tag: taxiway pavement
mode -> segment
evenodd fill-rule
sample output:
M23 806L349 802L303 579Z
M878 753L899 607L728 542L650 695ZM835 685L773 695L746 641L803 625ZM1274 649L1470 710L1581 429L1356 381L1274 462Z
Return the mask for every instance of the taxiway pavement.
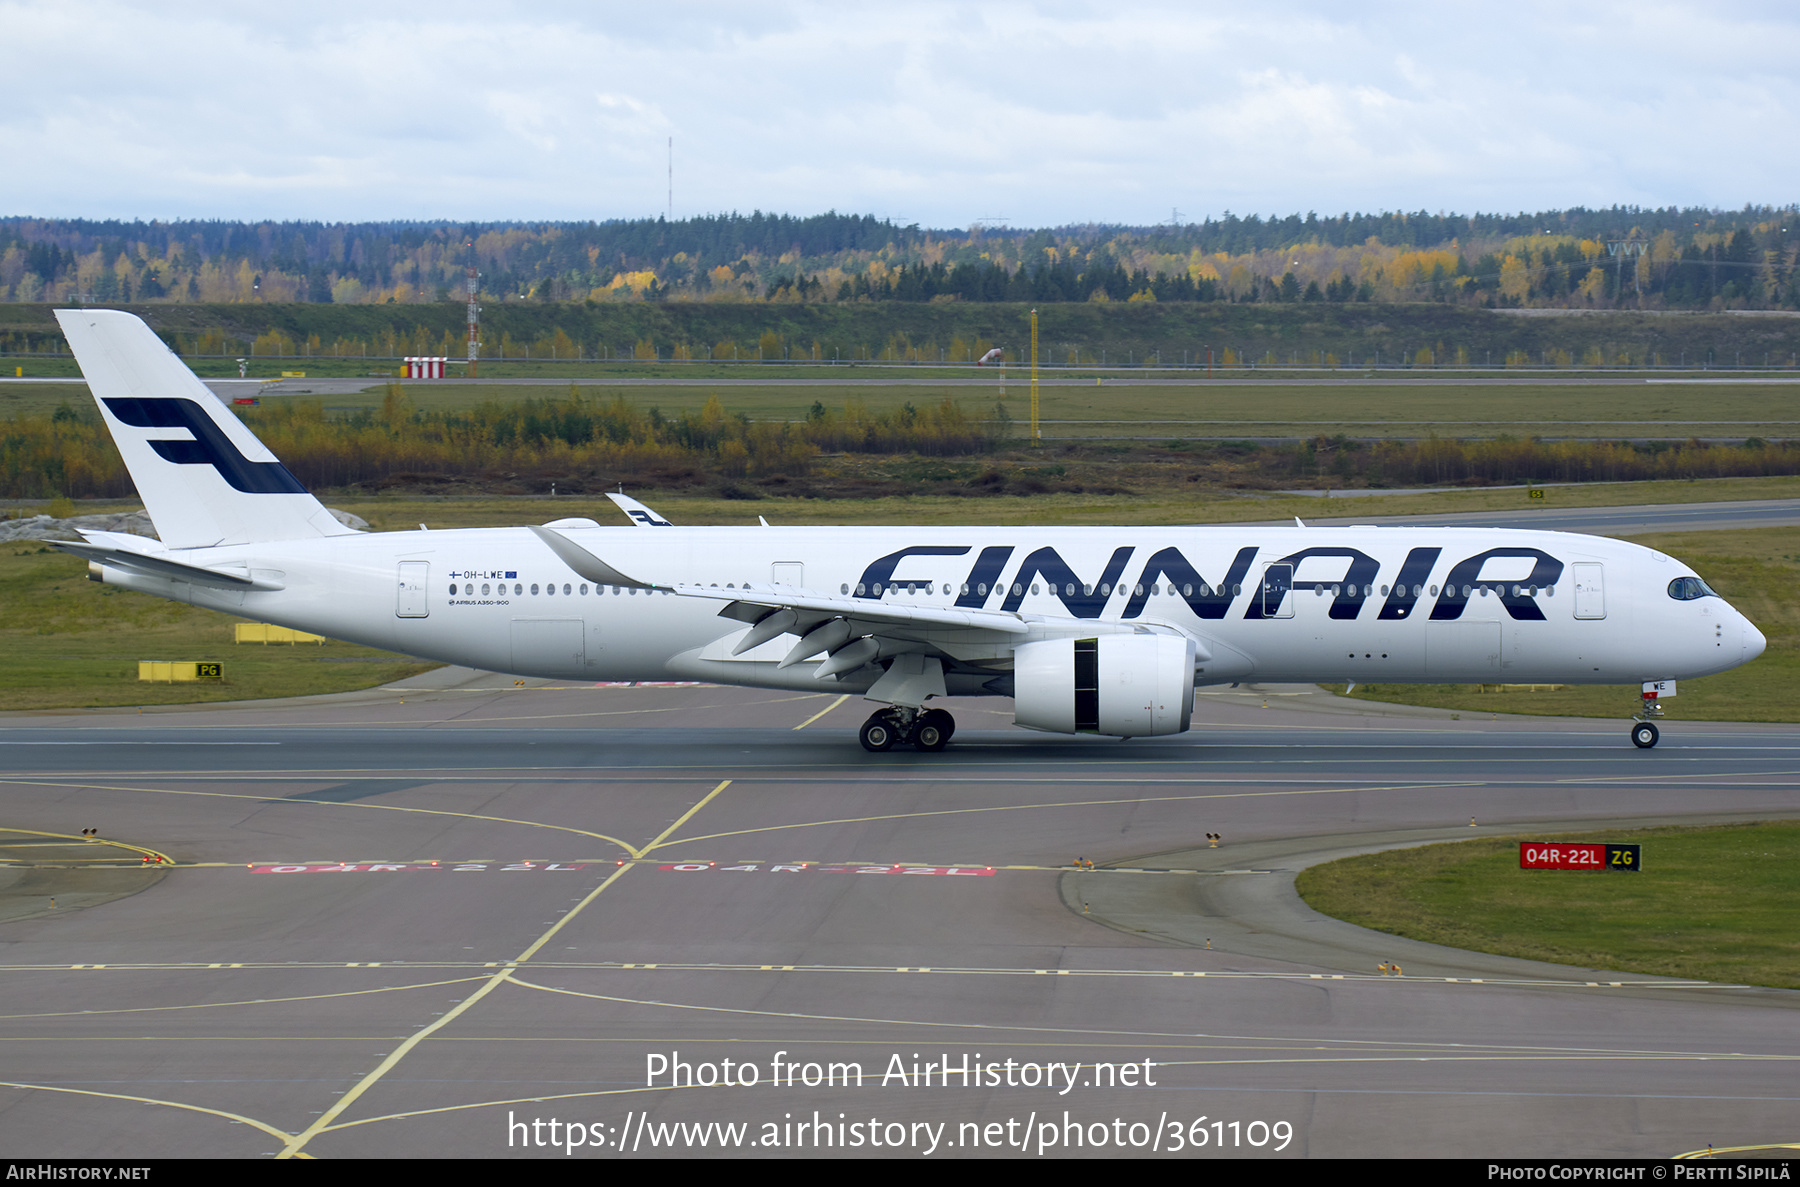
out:
M944 754L864 754L853 733L869 707L853 699L696 686L566 687L449 672L351 697L134 714L94 711L0 717L0 826L64 844L84 828L174 863L147 889L80 910L41 908L0 924L0 1145L32 1157L815 1155L1661 1156L1705 1146L1794 1139L1800 994L1504 960L1397 941L1316 916L1292 895L1298 868L1344 852L1451 837L1672 821L1792 817L1800 807L1800 727L1669 722L1655 751L1631 748L1622 721L1490 719L1340 700L1309 688L1203 690L1191 735L1124 742L1045 737L1010 728L1006 701L956 703L959 733Z

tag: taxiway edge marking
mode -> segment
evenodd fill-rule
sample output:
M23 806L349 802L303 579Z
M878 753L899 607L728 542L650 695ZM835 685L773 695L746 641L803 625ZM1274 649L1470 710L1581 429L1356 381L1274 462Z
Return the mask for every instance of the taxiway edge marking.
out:
M0 1086L47 1092L54 1092L144 1103L197 1112L249 1125L283 1141L291 1140L291 1135L269 1124L241 1114L188 1103L134 1095L12 1081L0 1081Z
M650 842L641 849L631 850L633 857L641 858L663 845L672 834L695 815L732 783L732 779L725 779L719 783L704 797Z
M792 728L796 731L803 729L832 711L849 699L849 694L841 694L824 709Z
M330 1128L333 1121L396 1066L419 1044L466 1012L509 978L519 964L527 960L628 870L633 868L631 863L621 866L539 937L517 957L487 979L479 988L440 1017L405 1040L306 1129L289 1140L277 1158L296 1157L311 1139Z

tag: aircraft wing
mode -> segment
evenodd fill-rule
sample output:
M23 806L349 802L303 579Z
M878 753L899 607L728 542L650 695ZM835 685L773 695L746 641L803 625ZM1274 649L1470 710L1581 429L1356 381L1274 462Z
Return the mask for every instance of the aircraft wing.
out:
M720 616L753 622L759 620L770 610L786 609L843 618L872 626L958 627L999 631L1006 634L1025 634L1032 625L1018 614L986 610L903 605L843 596L833 596L776 585L746 586L736 590L723 590L713 587L678 584L667 588L678 595L728 601Z
M728 603L721 615L753 623L772 610L789 609L823 617L841 617L873 625L968 628L993 630L1008 634L1023 634L1031 630L1031 622L1016 613L982 609L907 605L825 594L783 585L748 585L731 591L712 586L644 581L627 575L553 529L533 526L530 530L578 574L600 584L665 591L682 596L701 597Z
M849 671L877 658L904 650L935 649L940 645L982 639L1016 639L1044 626L1015 613L985 609L911 605L832 595L774 583L732 588L646 581L627 575L555 530L533 526L532 530L571 570L599 584L664 591L675 595L724 602L719 615L751 625L731 652L736 656L787 633L801 637L778 666L786 667L824 652L829 654L816 671L819 677Z

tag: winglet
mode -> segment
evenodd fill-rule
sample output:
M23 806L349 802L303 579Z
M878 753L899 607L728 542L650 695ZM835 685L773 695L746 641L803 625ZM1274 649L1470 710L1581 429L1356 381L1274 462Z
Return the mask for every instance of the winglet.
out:
M534 534L577 574L597 584L643 589L656 589L669 588L637 580L622 573L554 529L532 525L529 529Z

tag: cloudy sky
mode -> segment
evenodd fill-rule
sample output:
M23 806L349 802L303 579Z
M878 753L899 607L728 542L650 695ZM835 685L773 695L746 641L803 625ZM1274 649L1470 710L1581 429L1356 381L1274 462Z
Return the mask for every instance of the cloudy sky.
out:
M0 0L0 214L78 217L280 219L595 219L655 216L669 209L669 140L673 138L674 216L756 208L804 215L834 208L946 228L1002 217L1016 226L1194 220L1223 213L1416 209L1493 212L1607 204L1740 206L1800 202L1800 7L1788 2L1321 2L972 4L669 0L610 3L318 0L290 7L225 0Z

